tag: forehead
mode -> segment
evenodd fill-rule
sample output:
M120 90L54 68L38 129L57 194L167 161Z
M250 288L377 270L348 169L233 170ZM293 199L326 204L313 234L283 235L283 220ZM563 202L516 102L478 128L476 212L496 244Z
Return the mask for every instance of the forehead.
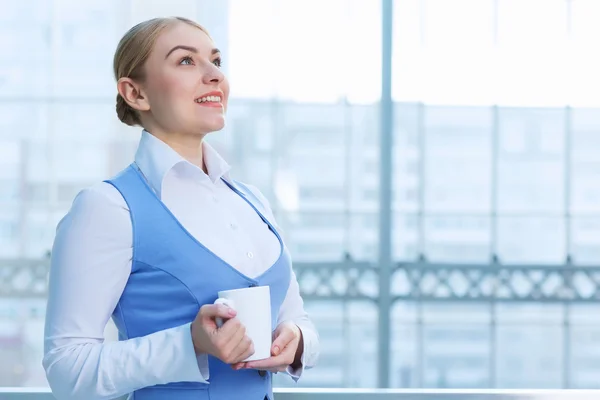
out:
M182 45L197 48L200 53L209 53L215 47L213 41L205 32L198 28L183 22L178 22L173 25L163 30L157 39L154 48L155 52L164 57L174 46Z

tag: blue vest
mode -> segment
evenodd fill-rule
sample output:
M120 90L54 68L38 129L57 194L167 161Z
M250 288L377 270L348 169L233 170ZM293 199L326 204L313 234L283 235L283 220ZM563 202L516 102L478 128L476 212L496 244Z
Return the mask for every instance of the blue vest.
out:
M155 194L136 167L131 165L109 182L121 193L130 210L133 232L133 251L132 270L124 291L113 314L113 319L119 331L119 340L144 336L158 331L175 327L193 321L202 305L211 304L216 300L219 291L254 286L270 286L272 327L276 327L280 308L289 287L291 266L290 256L278 232L259 210L265 210L260 202L246 186L238 182L233 186L226 182L230 188L244 199L261 217L279 239L281 250L278 260L263 274L253 279L246 276L217 256L195 239L179 222ZM186 382L177 382L149 387L135 391L131 397L135 400L255 400L272 399L272 374L251 370L235 371L215 357L209 356L210 383Z

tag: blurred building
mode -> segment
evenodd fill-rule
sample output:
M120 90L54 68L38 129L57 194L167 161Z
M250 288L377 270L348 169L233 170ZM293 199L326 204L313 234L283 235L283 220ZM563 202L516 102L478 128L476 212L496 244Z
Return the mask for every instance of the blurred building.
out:
M269 198L295 261L305 263L363 261L376 263L378 250L380 22L380 8L372 0L268 0L88 1L66 0L0 0L0 121L0 259L44 258L51 247L55 228L79 190L115 173L132 161L140 130L124 127L114 116L114 88L110 61L118 39L133 23L159 15L180 15L196 19L208 27L225 56L225 67L234 89L225 130L208 138L234 166L234 177L255 184ZM396 0L394 14L394 83L393 255L396 262L412 263L422 258L430 262L477 263L494 269L500 263L594 266L600 261L600 111L595 101L597 61L585 58L597 46L599 9L596 0L571 2L548 0ZM397 302L392 310L391 385L398 387L473 387L598 388L600 328L597 304L437 303ZM322 354L319 367L299 382L302 386L372 387L377 385L377 303L324 301L306 303L321 332ZM0 298L0 385L45 385L41 359L44 300ZM277 385L292 385L291 381L277 376Z

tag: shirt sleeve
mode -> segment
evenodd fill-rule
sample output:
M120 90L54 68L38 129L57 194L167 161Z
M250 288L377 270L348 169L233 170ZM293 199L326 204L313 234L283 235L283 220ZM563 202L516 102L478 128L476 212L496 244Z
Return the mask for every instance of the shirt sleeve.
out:
M292 321L300 328L303 338L304 346L301 358L301 365L298 369L293 369L289 366L286 372L297 382L305 369L309 369L315 366L318 360L319 354L319 338L318 333L315 327L304 308L303 301L300 294L299 285L294 271L292 269L289 289L283 302L278 317L278 324L287 321Z
M301 361L301 366L295 370L289 367L286 372L296 381L298 381L304 370L314 367L317 363L320 352L319 336L316 328L304 308L304 303L300 293L300 288L293 268L291 271L290 284L285 298L280 309L277 324L287 321L293 321L300 329L303 336L304 346ZM255 187L251 185L246 185L262 203L267 213L266 217L276 226L275 218L271 209L269 202L263 194Z
M111 399L144 387L180 381L206 382L208 378L208 361L206 355L195 356L189 324L153 333L147 336L116 342L104 342L104 330L121 296L131 271L132 245L132 229L129 211L120 193L109 184L103 183L84 190L76 197L70 210L58 225L52 253L44 338L44 357L42 362L50 386L56 399Z

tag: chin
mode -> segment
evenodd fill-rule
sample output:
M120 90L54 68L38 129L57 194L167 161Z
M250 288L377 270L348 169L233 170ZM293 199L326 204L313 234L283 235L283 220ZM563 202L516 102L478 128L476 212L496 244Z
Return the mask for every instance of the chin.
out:
M225 125L225 120L222 118L218 120L208 121L205 120L197 122L193 131L197 132L208 133L219 131L223 129Z

